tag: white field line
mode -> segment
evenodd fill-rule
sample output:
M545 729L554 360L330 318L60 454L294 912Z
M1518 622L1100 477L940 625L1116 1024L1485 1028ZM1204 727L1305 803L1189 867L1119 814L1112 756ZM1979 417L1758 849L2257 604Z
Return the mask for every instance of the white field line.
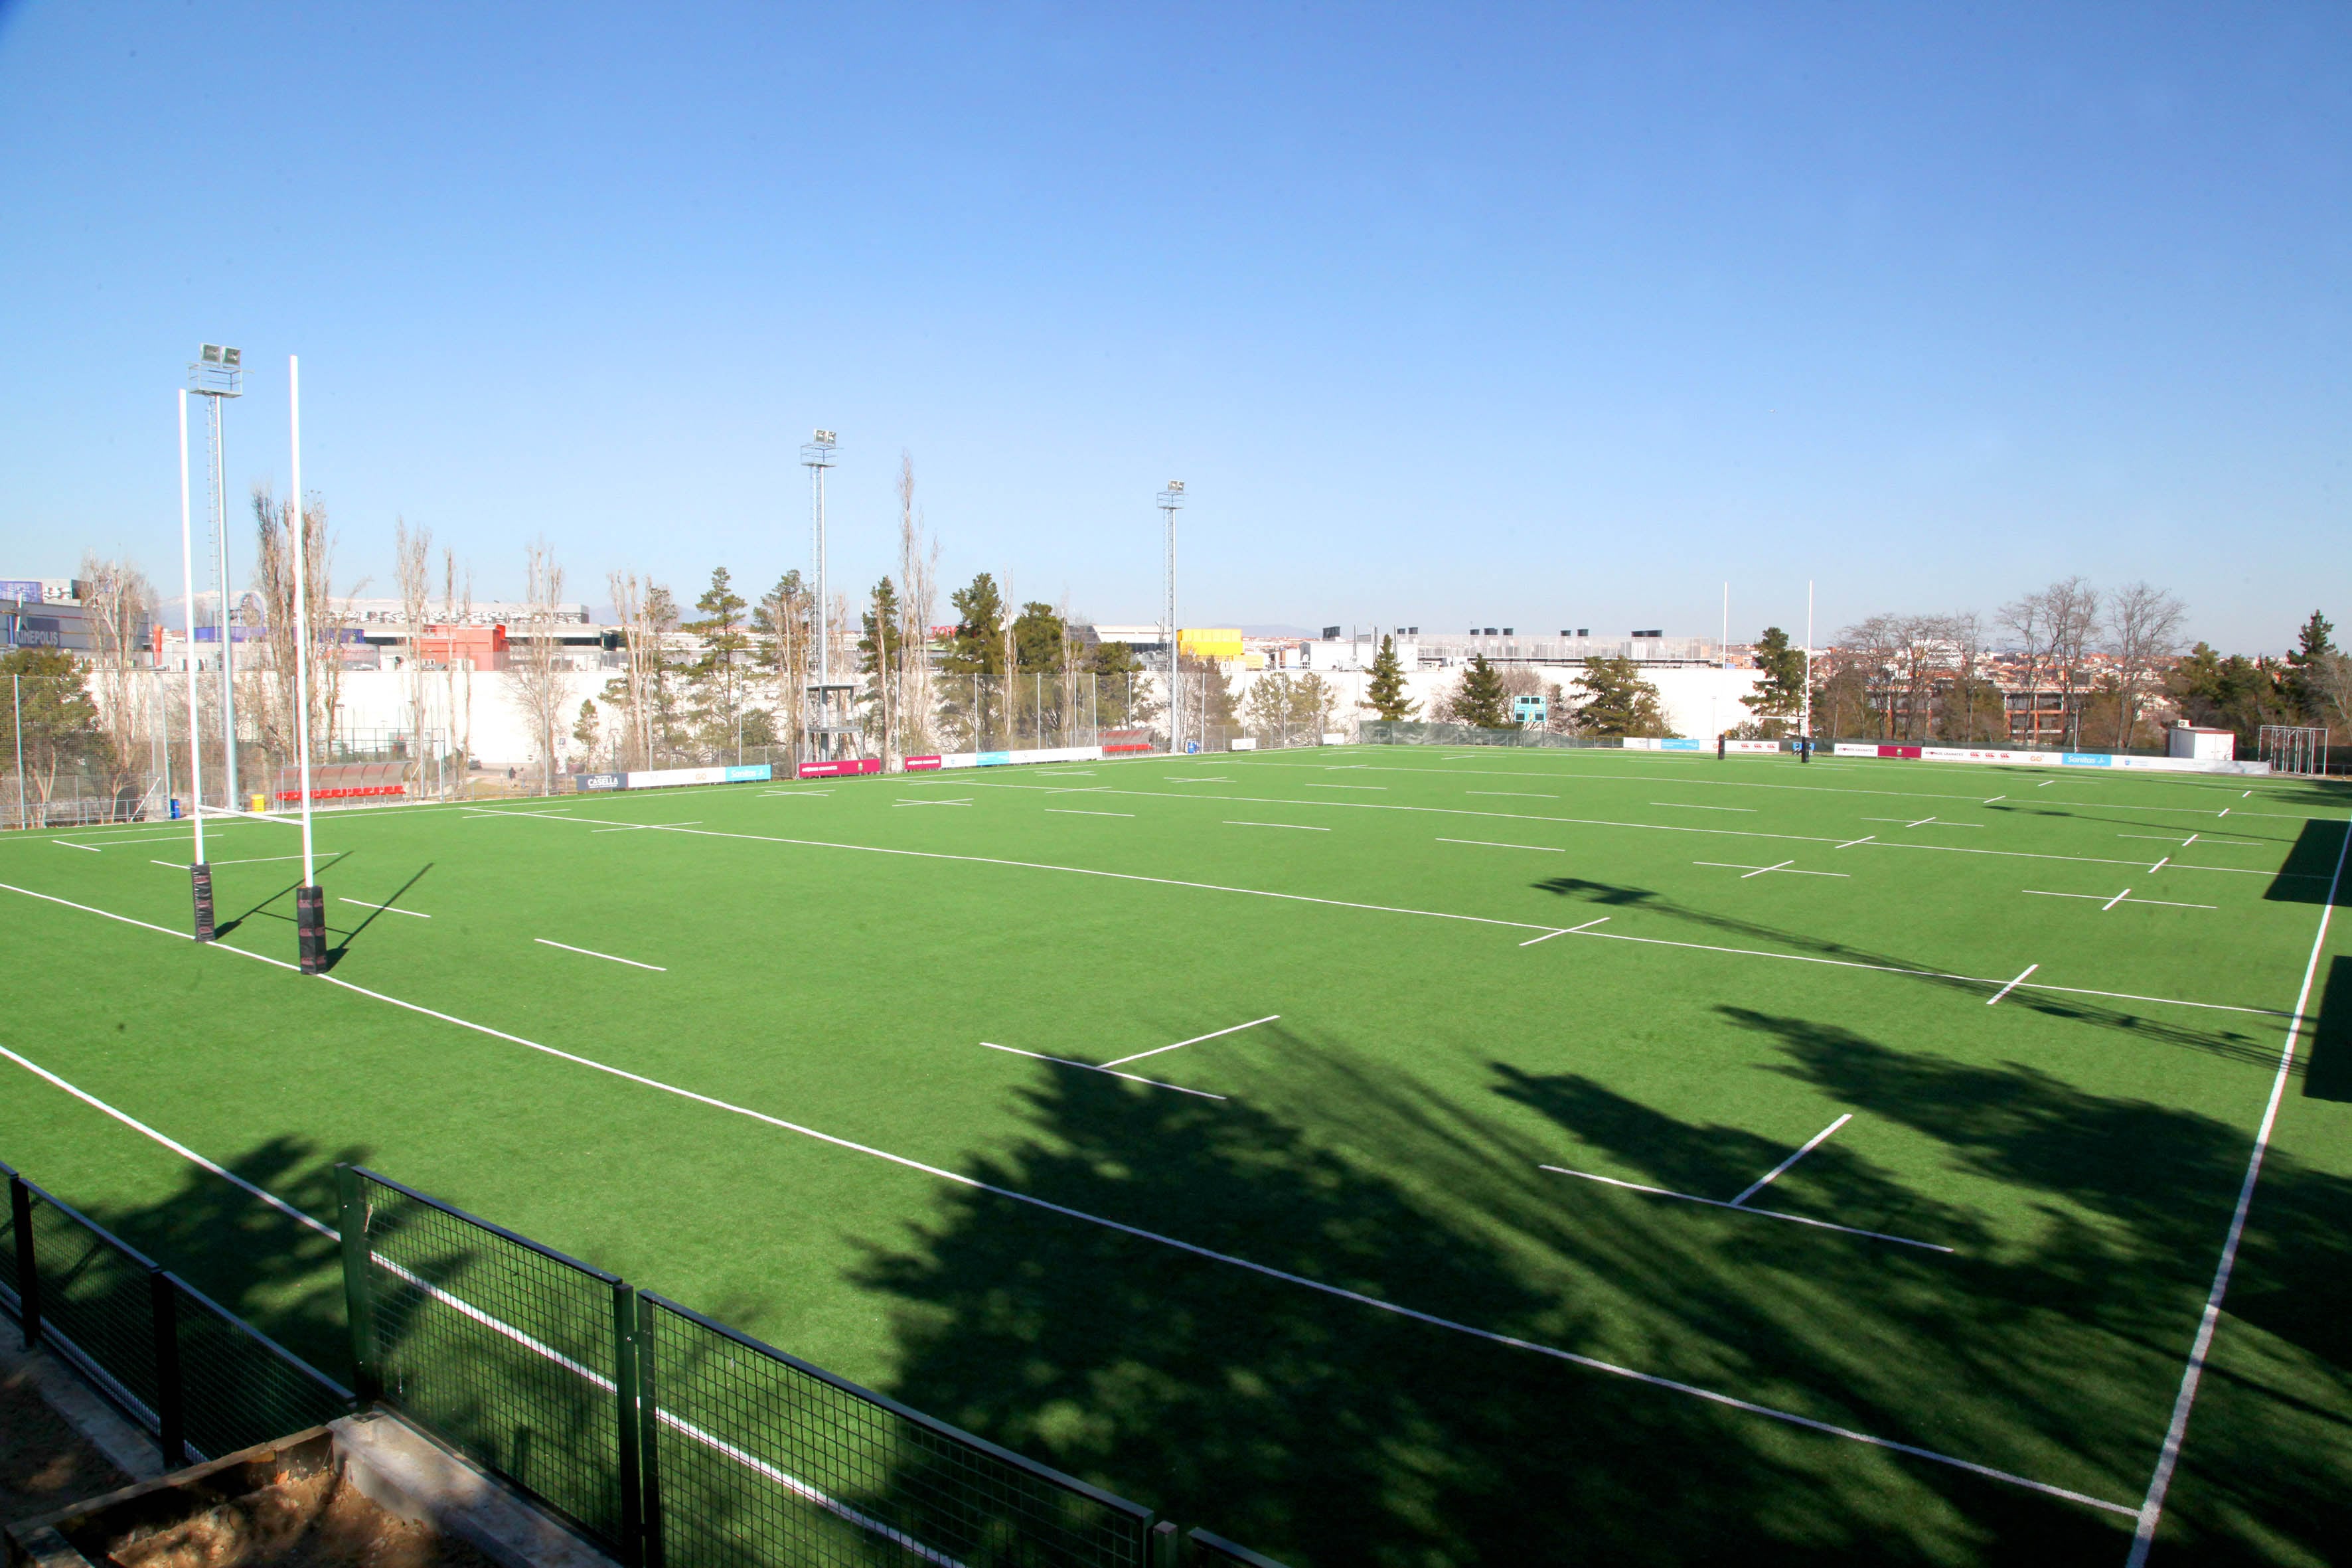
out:
M1989 1006L1996 1004L2039 968L2038 963L2030 965L2017 976L2003 985L1986 1004Z
M1759 808L1748 808L1710 805L1688 803L1654 802L1647 803L1654 806L1676 809L1695 809L1750 814L1756 814Z
M1757 868L1746 871L1740 879L1748 879L1772 871L1780 869L1793 864L1793 860L1785 860L1773 865Z
M536 942L574 952L656 972L667 973L664 967L643 963L544 939L533 939Z
M1547 782L1608 784L1627 782L1670 782L1689 785L1938 800L1991 804L1990 800L1961 794L1785 784L1747 779L1713 779L1696 776L1628 773L1572 773L1523 768L1470 770L1447 768L1440 777L1457 777L1468 773L1487 776L1536 779ZM2125 805L2116 802L2061 802L2052 804L2105 809L2147 810L2207 816L2208 807ZM1437 771L1424 767L1367 763L1353 764L1359 769L1432 776ZM1322 768L1328 772L1327 764L1285 763L1267 759L1254 765L1266 767ZM2295 817L2294 814L2273 814L2298 820L2343 820L2336 818ZM2036 788L2060 782L2093 782L2078 778L2072 781L2044 780ZM1854 771L1863 771L1875 764L1858 764ZM1845 766L1823 762L1822 768Z
M1327 827L1252 821L1225 820L1223 825L1307 831L1332 831Z
M1502 791L1469 791L1464 793L1469 796L1481 796L1557 800L1562 797L1555 795Z
M2137 834L2117 834L2119 837L2147 841L2175 843L2184 847L2196 837L2192 834L2188 840L2175 840L2167 836L2142 835Z
M1217 1100L1225 1100L1228 1097L1114 1070L1108 1066L1056 1057L982 1040L981 1045L988 1048L1036 1059L1095 1071L1138 1083Z
M322 1237L340 1242L341 1232L2 1045L0 1054L55 1087L139 1132L171 1152L221 1178ZM659 1418L670 1426L861 1526L885 1535L915 1554L949 1568L961 1568L954 1561L828 1497L814 1488L694 1425L664 1411ZM451 1294L371 1249L373 1261L431 1298L610 1393L617 1392L611 1379L467 1301Z
M1270 1015L1260 1018L1149 1050L1103 1064L1105 1068L1114 1068L1154 1055L1242 1031L1278 1019L1280 1015Z
M1135 814L1076 808L1043 808L1050 814L1086 815L1128 818L1132 818Z
M2294 1057L2299 1036L2348 851L2352 851L2352 824L2347 825L2277 1068L2252 1148L2156 1466L2140 1508L2126 1568L2143 1568L2152 1544L2236 1259L2249 1212Z
M2150 867L2150 874L2159 871L2171 858L2168 855Z
M575 808L557 808L550 810L494 810L478 807L464 808L467 819L487 817L504 819L528 817L562 816L567 815Z
M63 844L72 847L99 849L156 843L191 843L191 833L172 833L141 837L122 837L105 840L102 845L92 845L71 840L49 839L53 843ZM215 833L226 830L227 825L220 825L210 829Z
M1760 1216L1948 1254L1956 1250L1949 1247L1889 1234L1872 1231L1784 1212L1738 1205L1727 1201L1647 1185L1556 1165L1541 1164L1537 1168L1637 1192ZM2132 1510L2087 1498L2077 1497L2074 1500L2089 1502L2093 1506L2126 1513Z
M207 865L221 866L303 859L301 854L210 861ZM314 851L314 858L323 861L330 858L339 858L349 851L332 851L321 848ZM151 863L183 869L189 868L187 863L163 861L151 858Z
M2137 860L1879 840L1874 835L1841 843L1826 837L1601 819L1583 819L1507 812L1385 803L1337 802L1287 797L1213 796L1222 804L1267 804L1329 809L1404 812L1639 830L1753 837L1789 842L1829 844L1841 848L1871 842L1886 848L2031 858L2085 864L2132 866L2145 864ZM1122 789L1103 792L1145 798L1183 799L1187 796L1162 791ZM1021 789L1038 786L1003 782L976 782L973 787ZM2303 875L2292 873L2265 873L2240 868L2184 868L2259 875Z
M339 901L388 912L397 913L413 918L430 919L429 915L385 904L376 903L343 897Z
M1472 846L1499 847L1545 852L1566 853L1565 848L1559 847L1534 846L1491 841L1468 840L1440 837L1435 842Z
M1744 1205L1748 1199L1774 1181L1851 1120L1852 1113L1842 1113L1835 1121L1730 1201L1730 1206L1737 1207Z
M929 806L967 806L971 804L970 797L956 799L928 799L904 800L892 803L894 808Z
M50 842L65 847L97 853L102 852L100 847L61 839L51 839Z
M1347 784L1306 784L1299 786L1318 789L1381 792L1387 792L1391 786L1375 786Z
M2035 889L2021 889L2027 896L2051 896L2102 902L2102 913L2111 910L2119 902L2213 910L2218 907L2196 903L2128 898L2129 888L2113 897Z
M678 826L699 826L701 818L684 822L657 824L632 824L592 829L592 833L631 832Z
M1900 1453L2103 1510L2131 1514L2131 1508L2019 1474L1552 1346L1474 1326L1080 1210L809 1128L358 985L328 973L314 978L357 994L512 1044L630 1082L909 1169L957 1185L998 1196L1449 1331L1525 1352L1887 1451ZM2 883L0 888L188 940L187 934ZM293 972L297 967L274 959L261 960ZM1772 1215L1773 1211L1742 1209L1741 1214ZM1826 1224L1785 1215L1798 1223ZM230 947L242 957L262 957Z
M1553 931L1517 944L1523 947L1547 941L1555 936L1580 933L1607 921L1612 917L1601 917L1576 927Z

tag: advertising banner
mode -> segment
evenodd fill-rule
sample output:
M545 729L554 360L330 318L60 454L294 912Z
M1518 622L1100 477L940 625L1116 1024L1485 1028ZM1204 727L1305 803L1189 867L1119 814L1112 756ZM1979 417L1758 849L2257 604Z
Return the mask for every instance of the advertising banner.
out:
M772 765L755 764L634 771L621 773L586 773L574 775L576 790L585 792L770 781L774 776Z
M863 775L881 773L882 765L880 759L842 759L834 761L805 763L799 764L797 776L803 779Z

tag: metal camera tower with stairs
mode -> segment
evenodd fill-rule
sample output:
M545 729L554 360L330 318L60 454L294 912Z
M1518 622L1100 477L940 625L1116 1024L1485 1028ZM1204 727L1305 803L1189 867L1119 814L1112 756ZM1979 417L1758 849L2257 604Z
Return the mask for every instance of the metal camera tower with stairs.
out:
M855 749L859 730L851 719L850 708L856 689L854 683L835 683L831 679L824 502L824 474L835 462L836 437L833 431L819 428L801 449L801 463L811 469L814 482L814 601L812 622L816 656L815 680L807 689L809 704L804 726L807 748L819 759L830 760Z

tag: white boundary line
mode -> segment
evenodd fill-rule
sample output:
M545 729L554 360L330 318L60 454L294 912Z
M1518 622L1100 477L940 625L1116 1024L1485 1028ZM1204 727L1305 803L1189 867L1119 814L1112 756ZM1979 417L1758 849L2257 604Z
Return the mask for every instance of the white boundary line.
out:
M1158 1047L1103 1064L1106 1068L1118 1067L1129 1062L1254 1027L1263 1024L1277 1020L1281 1015L1270 1015L1246 1023L1231 1026L1172 1044Z
M1217 1100L1225 1100L1229 1097L1127 1073L1115 1071L1108 1066L1060 1058L982 1040L983 1047L1036 1059L1095 1071L1130 1081Z
M1259 827L1309 831L1332 831L1327 827L1263 822L1226 820L1222 824L1227 826L1244 826Z
M50 842L65 847L98 853L102 852L100 847L61 839L51 839Z
M2277 1068L2253 1143L2217 1268L2200 1317L2157 1463L2140 1509L2126 1568L2143 1568L2151 1549L2208 1356L2291 1068L2348 851L2352 851L2352 824L2347 825Z
M1126 818L1132 819L1135 814L1091 810L1080 808L1057 808L1048 807L1044 809L1049 814L1079 815L1088 815Z
M533 939L536 942L574 952L656 972L667 973L664 967L573 946L546 939Z
M1755 1208L1691 1194L1686 1194L1559 1166L1540 1163L1538 1170L1566 1174L1628 1190L1779 1220L1953 1255L1954 1247L1843 1225L1780 1211ZM2075 1500L2114 1511L2130 1513L2130 1509L2078 1496Z
M1730 1201L1730 1206L1742 1207L1748 1199L1763 1189L1831 1136L1851 1120L1852 1113L1843 1113L1830 1125L1803 1144L1789 1156Z
M2129 1515L2137 1511L2129 1507L2007 1470L1512 1335L1486 1330L1075 1208L810 1128L379 992L324 973L315 979L376 1001L516 1045L592 1070L909 1169L971 1190L979 1191L1444 1330L1864 1445L1933 1462L2102 1510ZM0 883L3 888L189 941L185 933ZM291 971L297 966L264 957L263 961ZM1742 1213L1764 1215L1775 1212L1743 1208ZM243 957L262 957L229 947Z
M174 1153L221 1178L323 1237L340 1243L341 1232L2 1045L0 1054L63 1091L147 1137ZM908 1536L843 1504L769 1463L665 1411L658 1417L666 1424L822 1506L887 1538L925 1560L951 1568L961 1568L955 1560L926 1547ZM616 1391L612 1380L478 1307L430 1283L393 1260L370 1252L375 1262L427 1295L610 1393Z
M373 909L385 912L398 913L414 918L431 919L429 915L388 905L342 897L339 901Z

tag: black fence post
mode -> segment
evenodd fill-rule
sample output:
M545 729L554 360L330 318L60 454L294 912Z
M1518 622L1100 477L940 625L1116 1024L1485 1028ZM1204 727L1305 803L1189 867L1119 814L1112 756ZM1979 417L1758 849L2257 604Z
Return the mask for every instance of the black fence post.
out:
M177 1469L187 1464L184 1433L184 1409L177 1328L177 1290L171 1276L160 1267L150 1267L149 1279L157 1399L158 1438L165 1468Z
M370 1274L372 1260L367 1237L367 1207L357 1172L346 1163L334 1166L339 1203L340 1244L355 1402L362 1409L383 1396L376 1346Z
M638 1390L639 1463L641 1472L643 1568L664 1568L663 1519L658 1458L658 1393L656 1330L656 1309L640 1295L636 1302L636 1372Z
M637 1348L636 1294L625 1281L614 1280L611 1288L617 1420L617 1481L621 1509L620 1531L623 1568L641 1568L644 1562L643 1479L641 1458L641 1387Z
M24 1349L31 1351L39 1343L41 1322L41 1292L34 1237L31 1226L32 1201L30 1188L21 1176L11 1174L9 1185Z
M1171 1521L1161 1520L1151 1525L1149 1537L1150 1545L1149 1561L1150 1568L1179 1568L1181 1543L1177 1525Z

